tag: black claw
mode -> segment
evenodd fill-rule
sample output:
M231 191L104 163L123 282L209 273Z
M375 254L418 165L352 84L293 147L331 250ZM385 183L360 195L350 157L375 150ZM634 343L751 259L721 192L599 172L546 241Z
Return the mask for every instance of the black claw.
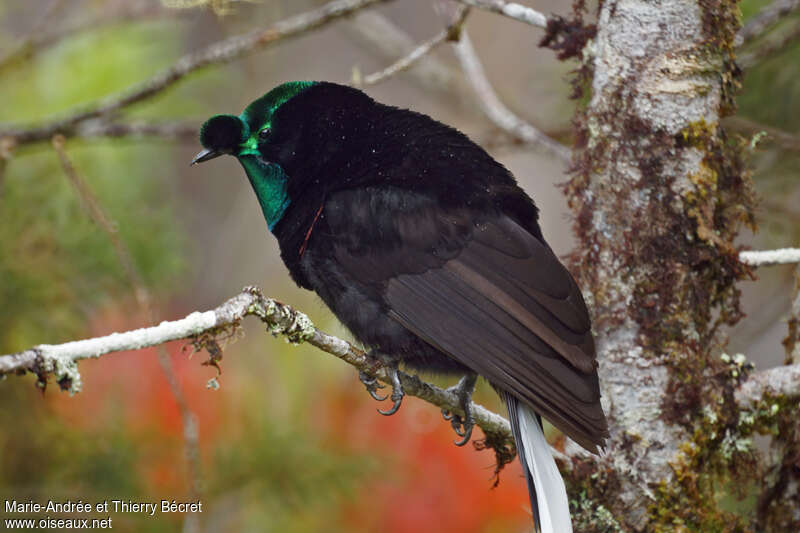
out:
M375 377L369 376L365 371L359 371L359 377L360 381L365 385L366 389L372 398L378 401L383 401L387 399L388 395L382 397L377 393L377 389L385 387L379 383Z
M470 425L469 424L462 439L454 442L455 445L460 447L465 445L470 440L474 424Z
M390 370L390 374L392 381L392 388L391 399L394 403L392 407L388 411L378 410L379 413L385 416L389 416L392 415L398 411L402 403L404 396L402 385L400 381L397 367L395 366Z
M465 376L455 387L451 388L459 398L459 402L465 414L464 418L445 409L442 410L443 417L451 422L451 426L456 434L463 438L453 442L458 446L464 446L470 439L475 424L472 414L471 403L471 399L477 377L475 374Z
M464 446L470 439L475 424L472 415L472 411L470 406L467 403L464 407L467 414L465 418L458 417L458 425L453 424L455 433L463 438L460 440L453 442L458 446Z
M388 394L383 396L381 396L374 391L375 390L371 390L367 389L371 397L377 401L384 401L388 398Z
M399 409L402 403L402 398L401 398L394 401L394 404L391 409L390 409L386 411L379 409L377 410L381 415L388 416L395 414Z

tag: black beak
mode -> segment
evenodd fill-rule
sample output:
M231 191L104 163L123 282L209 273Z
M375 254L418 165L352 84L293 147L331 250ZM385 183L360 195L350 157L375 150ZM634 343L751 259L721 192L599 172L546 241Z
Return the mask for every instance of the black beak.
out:
M224 152L205 149L196 155L190 164L193 165L210 160L220 156L224 154Z

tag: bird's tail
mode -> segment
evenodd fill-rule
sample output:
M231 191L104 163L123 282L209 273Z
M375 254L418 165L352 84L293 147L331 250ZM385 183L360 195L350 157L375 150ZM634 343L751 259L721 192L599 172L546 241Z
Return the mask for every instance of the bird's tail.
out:
M564 483L553 458L543 432L539 415L528 406L509 393L503 393L508 410L519 458L526 477L534 520L534 529L536 533L572 533L572 529L567 495Z

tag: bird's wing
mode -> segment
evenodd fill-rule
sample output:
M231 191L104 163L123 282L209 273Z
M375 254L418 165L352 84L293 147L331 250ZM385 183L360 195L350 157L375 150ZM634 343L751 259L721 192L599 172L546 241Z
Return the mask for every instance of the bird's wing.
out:
M340 265L355 279L380 284L390 315L422 339L482 375L492 383L522 400L585 448L594 451L607 434L606 421L600 404L594 345L587 309L576 283L548 246L505 215L495 215L475 223L474 214L466 210L414 209L407 212L394 211L385 243L371 248L349 246L343 243L334 246L334 252Z

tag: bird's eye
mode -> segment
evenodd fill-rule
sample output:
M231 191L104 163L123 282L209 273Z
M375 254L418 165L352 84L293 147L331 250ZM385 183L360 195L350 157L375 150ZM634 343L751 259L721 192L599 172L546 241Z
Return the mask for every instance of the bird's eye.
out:
M260 130L258 135L260 140L266 140L270 134L272 130L268 127L264 128L264 129Z

